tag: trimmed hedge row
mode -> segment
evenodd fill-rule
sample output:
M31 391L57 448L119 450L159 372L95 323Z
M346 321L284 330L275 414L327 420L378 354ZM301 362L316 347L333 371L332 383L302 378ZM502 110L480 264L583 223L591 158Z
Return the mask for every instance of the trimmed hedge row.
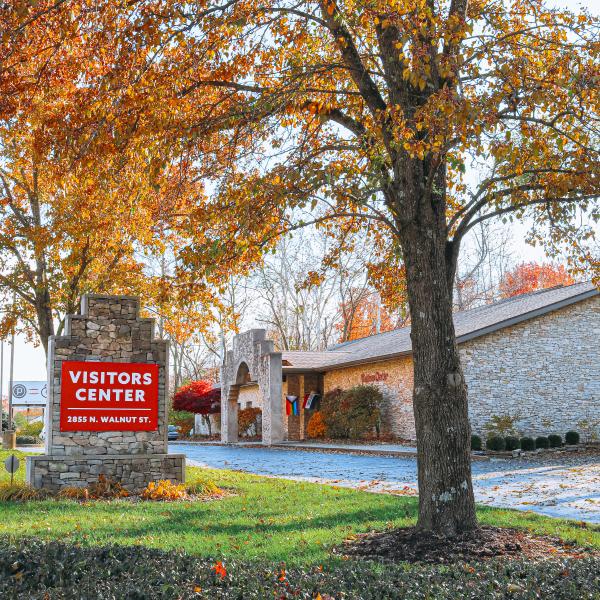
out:
M16 441L17 445L35 445L40 443L40 439L36 437L28 435L17 435L16 437Z
M488 438L486 442L486 449L493 451L510 451L520 449L527 451L532 451L536 449L559 448L563 446L563 440L561 436L557 434L552 434L548 436L538 436L535 440L530 437L523 437L520 439L514 436L507 436L493 435ZM568 445L575 445L579 444L580 438L579 434L574 431L570 431L565 434L565 443ZM471 450L482 450L483 444L481 437L477 435L471 435Z
M532 562L527 560L479 563L469 566L462 563L450 566L391 564L352 560L321 566L287 569L283 565L225 560L221 567L215 560L190 556L180 551L166 552L140 547L82 547L30 538L16 542L6 538L0 540L0 597L18 600L51 598L70 599L121 599L132 600L181 598L239 599L290 598L303 599L326 598L366 600L401 599L482 600L551 598L555 600L597 599L600 588L600 558Z

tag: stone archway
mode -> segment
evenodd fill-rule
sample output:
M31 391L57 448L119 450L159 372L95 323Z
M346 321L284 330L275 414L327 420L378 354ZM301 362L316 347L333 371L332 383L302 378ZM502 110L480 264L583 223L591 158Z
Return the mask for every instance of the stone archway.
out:
M253 329L233 337L232 349L226 352L221 375L221 440L225 443L236 443L238 439L238 398L240 386L245 383L247 374L257 383L262 399L262 444L269 445L282 441L284 436L282 397L282 364L281 353L275 352L273 342L266 339L266 332L262 329Z

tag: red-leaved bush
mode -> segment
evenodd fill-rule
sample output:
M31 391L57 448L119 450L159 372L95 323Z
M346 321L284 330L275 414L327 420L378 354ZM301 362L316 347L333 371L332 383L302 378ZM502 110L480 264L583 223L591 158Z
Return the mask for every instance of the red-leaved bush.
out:
M205 415L219 413L221 404L221 393L219 388L214 388L211 382L204 380L198 380L190 383L179 388L173 397L173 409L177 411L185 411Z

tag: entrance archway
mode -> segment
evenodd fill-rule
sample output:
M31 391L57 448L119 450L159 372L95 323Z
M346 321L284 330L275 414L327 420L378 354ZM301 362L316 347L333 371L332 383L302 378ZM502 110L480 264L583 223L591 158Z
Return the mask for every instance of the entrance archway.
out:
M262 402L262 443L268 445L282 441L284 433L282 403L282 364L281 353L275 352L273 342L266 339L266 331L261 329L254 329L234 337L231 350L227 350L222 368L222 398L226 400L221 405L222 414L221 439L224 443L235 443L239 440L238 415L240 387L250 378L257 383Z

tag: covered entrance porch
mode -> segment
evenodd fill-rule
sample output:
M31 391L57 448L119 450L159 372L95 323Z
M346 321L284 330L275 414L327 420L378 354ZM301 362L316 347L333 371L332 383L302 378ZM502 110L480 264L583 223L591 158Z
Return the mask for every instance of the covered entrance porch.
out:
M261 409L262 444L267 445L277 444L285 441L301 441L306 439L306 427L311 416L319 406L319 402L323 389L323 376L316 368L320 352L276 352L272 341L266 339L266 332L262 329L253 329L234 337L231 349L227 351L222 369L221 416L221 442L229 444L237 443L239 439L238 413L240 409L255 407Z

